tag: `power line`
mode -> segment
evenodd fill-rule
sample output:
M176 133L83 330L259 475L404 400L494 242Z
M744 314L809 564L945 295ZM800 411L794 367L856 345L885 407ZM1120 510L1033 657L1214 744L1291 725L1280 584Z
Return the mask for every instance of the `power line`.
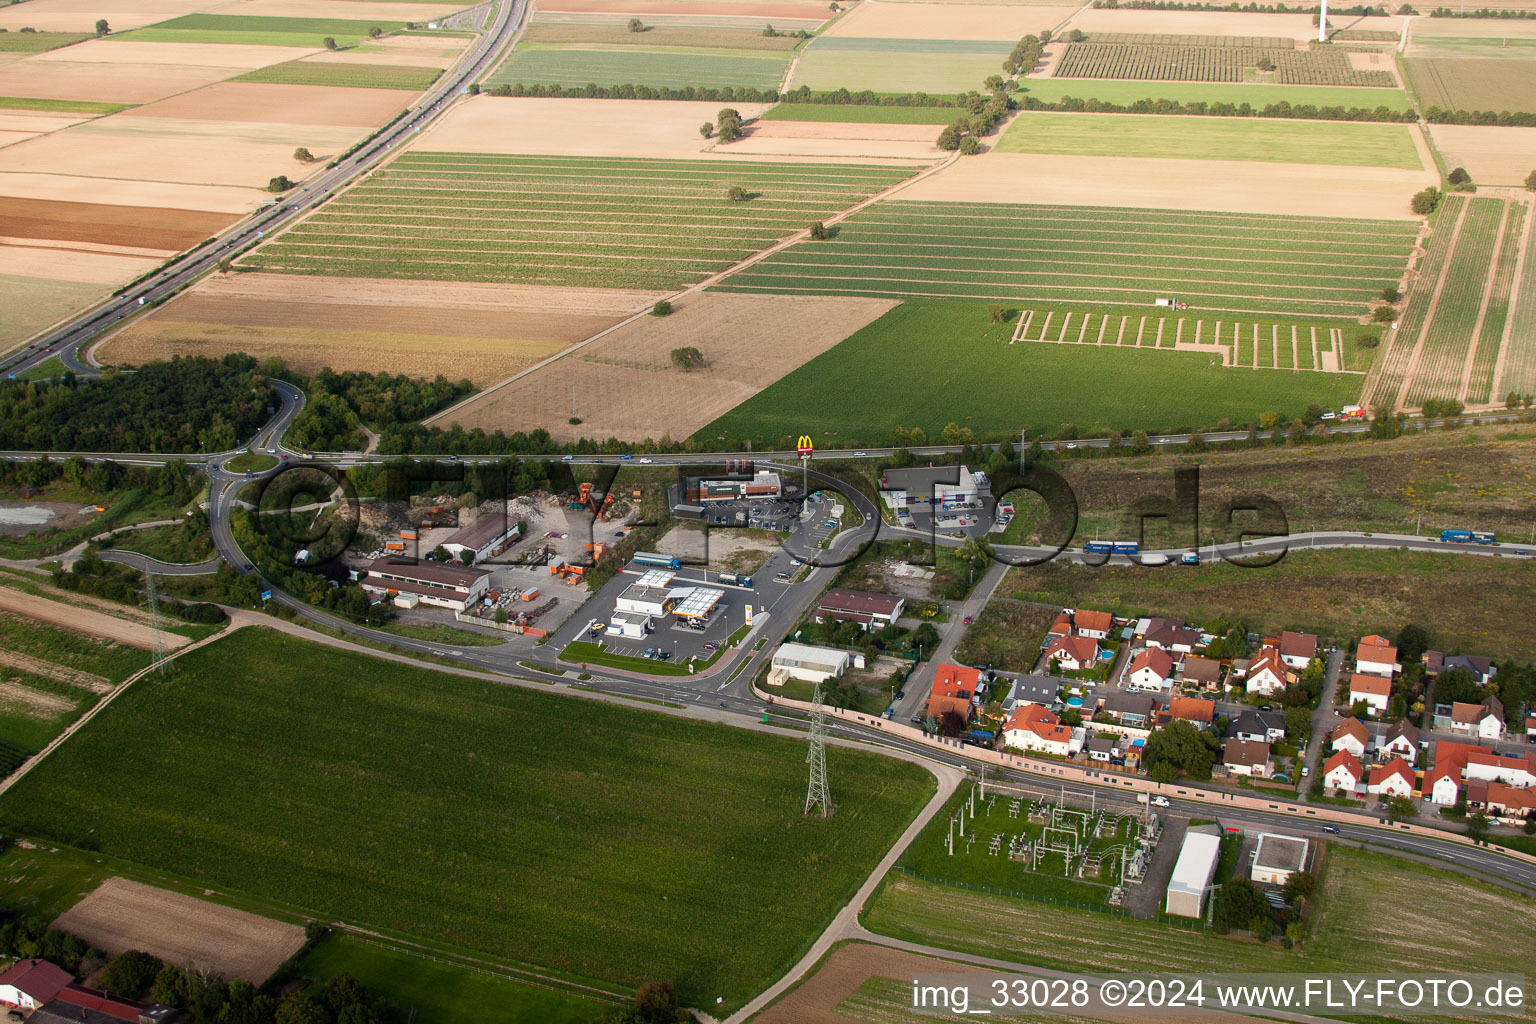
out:
M167 652L162 630L158 598L153 573L146 563L145 573L146 595L151 617L154 634L152 652L152 670L163 676L168 662Z
M809 782L804 814L810 816L816 808L819 816L826 817L832 812L827 779L826 758L826 725L822 686L818 683L813 698L813 706L809 734L809 747L806 760L809 765Z

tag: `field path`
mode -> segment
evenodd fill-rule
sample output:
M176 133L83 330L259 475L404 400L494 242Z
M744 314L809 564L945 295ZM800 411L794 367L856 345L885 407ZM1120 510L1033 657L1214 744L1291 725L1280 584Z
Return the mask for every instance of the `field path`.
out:
M462 400L423 420L425 426L448 423L463 408L481 402L489 395L561 359L569 357L612 333L651 315L649 309L644 309ZM768 247L670 296L668 300L676 306L688 297L700 294L730 276L809 238L809 227L799 230ZM830 227L951 165L961 157L958 151L910 177L823 220L824 225ZM1000 124L996 130L1000 137L1007 124Z
M1500 222L1494 238L1494 248L1488 276L1484 279L1478 314L1470 335L1469 348L1456 394L1457 401L1466 404L1479 345L1490 302L1496 286L1498 258L1503 246L1510 217L1511 203L1506 200L1502 205ZM1490 391L1490 400L1494 393ZM1506 332L1508 323L1506 316Z
M1444 264L1418 335L1412 342L1413 346L1399 389L1390 404L1393 409L1400 409L1405 401L1419 364L1426 338L1432 326L1434 317L1448 276L1446 272L1453 260L1457 243L1471 204L1463 201L1460 205L1457 221L1453 229Z
M1513 279L1513 284L1503 333L1492 377L1493 383L1490 389L1490 402L1496 403L1503 392L1502 385L1507 366L1507 357L1513 342L1513 333L1519 301L1522 295L1520 284L1523 278L1532 229L1532 218L1529 214L1525 219Z

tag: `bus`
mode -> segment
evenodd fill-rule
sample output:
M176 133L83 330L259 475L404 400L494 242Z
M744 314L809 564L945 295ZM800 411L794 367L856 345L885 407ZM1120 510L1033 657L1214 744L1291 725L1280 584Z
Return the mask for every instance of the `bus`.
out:
M644 565L652 565L675 569L680 567L680 562L678 558L673 556L651 552L637 552L632 558L633 563Z

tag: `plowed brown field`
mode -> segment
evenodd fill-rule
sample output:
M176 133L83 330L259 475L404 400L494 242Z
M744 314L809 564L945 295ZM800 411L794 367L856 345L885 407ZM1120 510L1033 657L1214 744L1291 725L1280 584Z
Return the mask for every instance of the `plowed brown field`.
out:
M144 649L153 649L155 641L155 631L152 627L119 619L114 616L5 587L0 587L0 610L46 622L67 629L75 630ZM187 638L176 634L161 632L163 646L169 649L176 649L190 642Z
M0 195L0 230L6 237L46 239L125 246L146 249L181 251L215 234L238 218L234 215L181 210L20 199Z
M896 303L881 299L705 293L678 304L674 313L665 319L644 317L431 421L444 427L453 422L492 430L513 424L524 430L543 427L559 440L592 437L634 439L687 436L888 311ZM670 351L682 346L698 347L707 361L703 368L686 373L671 366ZM569 425L573 388L580 425Z
M304 944L303 928L181 894L116 877L105 880L90 894L55 920L54 926L80 936L92 946L113 955L132 949L146 951L169 963L210 970L227 979L242 978L259 985Z

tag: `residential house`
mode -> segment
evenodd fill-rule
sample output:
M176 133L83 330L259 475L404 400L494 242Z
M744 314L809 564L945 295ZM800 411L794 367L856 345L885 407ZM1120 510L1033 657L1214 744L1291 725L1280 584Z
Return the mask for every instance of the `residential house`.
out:
M952 711L968 722L973 712L972 699L979 687L979 671L974 668L939 663L935 668L936 674L925 706L926 714L938 720L944 713Z
M1213 659L1191 655L1184 658L1178 672L1178 677L1182 680L1205 689L1216 688L1221 684L1222 668L1220 661Z
M31 1019L39 1022L50 1020L49 1014L74 1023L107 1020L132 1024L154 1024L179 1017L181 1011L155 1003L147 1004L115 995L104 990L89 988L76 984L69 984L62 989L55 1000L46 1005Z
M1425 674L1432 677L1438 675L1442 669L1445 656L1442 652L1431 650L1426 650L1421 659L1424 666Z
M1074 729L1066 725L1052 712L1038 705L1030 704L1021 707L1012 713L1004 724L1002 738L1004 746L1022 751L1046 753L1061 756L1070 756L1082 749L1085 733L1083 728Z
M904 605L904 598L886 594L839 588L829 589L819 603L814 614L815 621L819 623L832 619L859 622L867 631L874 631L893 624L901 615Z
M1118 757L1118 751L1115 738L1097 736L1088 740L1084 748L1088 754L1090 759L1099 762L1108 763Z
M1280 653L1281 659L1286 666L1298 670L1305 670L1317 656L1318 644L1318 637L1311 634L1288 631L1284 631L1272 642L1266 641L1264 646L1275 647Z
M1324 764L1322 778L1325 789L1352 795L1365 773L1360 759L1346 750L1341 750L1330 756Z
M1229 725L1228 735L1244 740L1270 743L1284 740L1286 731L1283 712L1246 709Z
M1491 694L1479 704L1456 702L1452 705L1449 727L1451 731L1473 735L1482 739L1497 740L1503 738L1505 731L1504 711L1501 700Z
M1107 639L1113 627L1113 615L1108 612L1089 610L1077 610L1072 614L1073 630L1077 636L1098 640Z
M1161 648L1145 648L1137 653L1131 660L1126 677L1128 685L1140 690L1164 691L1172 688L1175 665L1173 657Z
M1402 671L1402 666L1397 660L1397 650L1385 636L1371 635L1361 639L1357 647L1356 656L1356 672L1366 674L1390 677Z
M1393 724L1378 745L1378 749L1384 756L1388 755L1403 758L1411 767L1417 764L1421 746L1420 732L1416 726L1405 719Z
M1266 778L1273 774L1273 764L1268 743L1239 739L1235 737L1226 740L1223 750L1223 762L1229 774Z
M1050 642L1043 654L1048 665L1054 663L1061 669L1067 671L1080 671L1093 668L1098 664L1100 650L1095 640L1085 637L1070 636L1058 638Z
M1386 713L1391 694L1391 678L1361 673L1351 675L1348 699L1351 705L1363 701L1370 713L1381 715Z
M1492 681L1497 672L1497 668L1489 658L1473 655L1453 655L1444 657L1442 670L1446 671L1459 668L1467 670L1478 685L1484 685Z
M1416 780L1413 770L1406 761L1400 758L1394 758L1389 761L1372 769L1367 784L1367 792L1384 800L1391 797L1412 797Z
M1145 633L1143 638L1147 647L1164 649L1172 653L1189 654L1201 645L1201 635L1199 631L1176 625L1162 625Z
M1525 728L1527 739L1536 740L1536 714L1527 714L1525 721Z
M1166 709L1158 714L1158 724L1163 726L1174 719L1188 721L1203 730L1211 727L1214 722L1216 705L1214 701L1202 698L1181 696L1173 696Z
M1053 677L1047 676L1025 675L1013 680L1002 702L1004 712L1011 712L1025 704L1036 704L1052 709L1059 701L1060 682Z
M1348 717L1335 728L1330 735L1330 749L1336 752L1342 750L1347 751L1359 760L1365 757L1370 741L1370 732L1360 720Z
M1283 691L1287 684L1286 671L1278 651L1272 648L1265 648L1249 662L1245 678L1245 689L1248 694L1258 693L1267 696Z
M1169 627L1181 628L1185 624L1180 620L1158 617L1139 618L1134 625L1134 635L1144 637L1150 632Z
M1434 766L1425 774L1424 791L1436 804L1448 806L1454 804L1461 784L1479 780L1487 782L1495 781L1513 788L1536 788L1536 752L1520 755L1501 755L1488 748L1445 740L1436 742Z
M1472 780L1467 784L1467 803L1469 810L1481 810L1491 816L1510 821L1536 817L1536 788L1524 788L1512 787L1496 781Z
M0 1004L31 1011L54 999L63 988L74 981L73 976L68 972L46 960L25 957L0 975Z
M1159 706L1157 699L1149 695L1123 692L1112 692L1100 703L1100 712L1112 716L1120 724L1127 727L1143 729L1151 727L1154 715Z

